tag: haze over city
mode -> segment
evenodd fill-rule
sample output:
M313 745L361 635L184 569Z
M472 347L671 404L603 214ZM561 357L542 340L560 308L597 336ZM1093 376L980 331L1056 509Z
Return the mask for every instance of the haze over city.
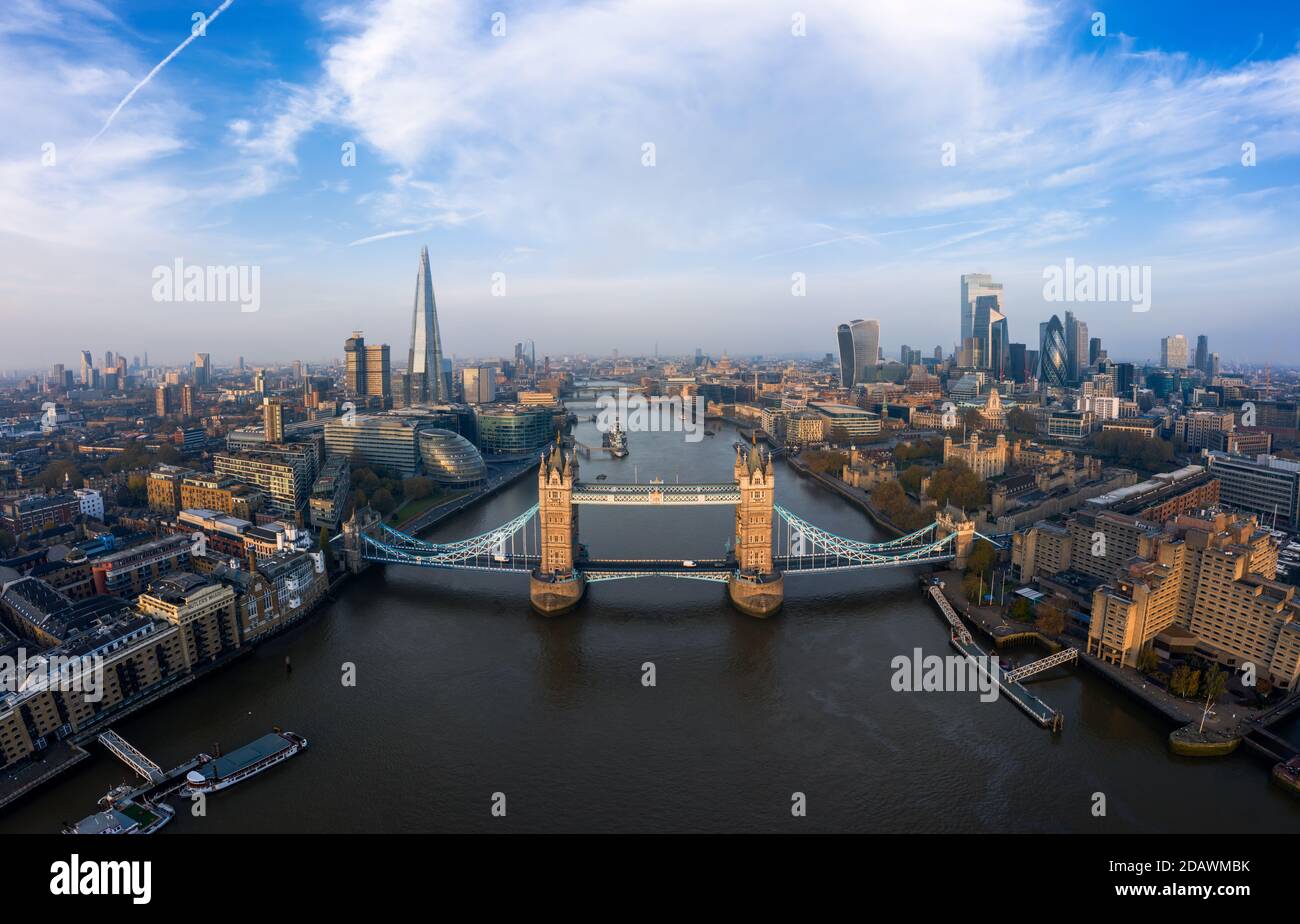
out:
M362 325L373 340L402 343L409 317L413 253L428 243L449 356L493 355L504 336L536 339L539 354L688 352L821 355L834 349L833 326L848 317L880 318L886 354L903 344L952 350L959 273L990 272L1003 282L1011 339L1034 342L1038 324L1063 307L1043 301L1043 269L1066 261L1151 268L1151 310L1105 302L1080 308L1115 358L1155 359L1163 335L1208 333L1225 362L1286 362L1286 340L1261 334L1293 323L1300 272L1296 170L1300 155L1300 34L1272 4L1222 14L1207 3L1157 3L1112 10L1099 36L1087 5L1016 0L946 4L939 14L913 3L827 0L794 15L786 3L749 3L744 13L682 0L569 4L432 2L214 4L203 32L170 57L191 33L191 8L173 3L17 2L0 9L0 76L12 90L0 100L0 226L7 270L0 279L0 369L74 362L77 347L106 344L180 362L200 344L221 361L337 357L340 331ZM236 304L154 301L152 271L175 262L261 267L260 310L242 314ZM806 296L791 295L795 273L805 274Z

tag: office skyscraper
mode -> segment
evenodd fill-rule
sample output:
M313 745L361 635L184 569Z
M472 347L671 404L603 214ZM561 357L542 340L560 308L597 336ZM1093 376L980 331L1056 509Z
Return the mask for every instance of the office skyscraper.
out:
M987 274L974 273L961 275L960 343L964 345L967 340L975 336L975 321L976 299L981 296L995 296L997 300L996 308L1000 313L1002 306L1002 284L993 282L991 276Z
M382 398L383 407L388 408L392 403L390 353L389 344L370 344L365 347L365 360L364 393L369 396Z
M970 360L976 368L989 370L995 378L1001 379L1006 375L1009 362L1009 348L1008 327L1005 315L999 310L1001 302L1000 295L979 295L975 300L975 315L971 340L974 345L974 355Z
M492 403L496 398L495 386L496 368L492 366L473 366L462 369L463 394L465 402L471 404L485 404Z
M1067 310L1063 326L1066 348L1066 381L1073 383L1081 381L1085 370L1089 364L1088 358L1089 342L1087 325Z
M365 345L362 331L354 331L351 337L345 341L345 389L347 393L354 396L365 394Z
M387 344L366 344L361 331L355 331L345 342L345 388L349 395L356 396L371 396L383 398L383 407L388 407L392 404L390 350Z
M210 354L206 353L194 353L194 384L200 388L208 386L211 382L211 373Z
M1025 382L1029 373L1027 365L1027 356L1031 351L1027 350L1027 345L1023 343L1010 343L1008 349L1009 363L1008 374L1012 381L1019 383Z
M1175 334L1161 339L1161 367L1167 369L1186 369L1188 365L1188 342L1183 334Z
M848 324L841 324L837 329L837 338L840 352L841 382L843 387L850 388L857 384L874 380L880 345L880 329L878 320L857 319Z
M1198 336L1195 357L1195 368L1208 375L1209 373L1209 360L1208 337L1202 334Z
M1058 316L1053 315L1049 321L1040 323L1039 376L1044 384L1055 387L1063 387L1066 383L1068 373L1067 358L1067 346L1064 328Z
M407 404L424 403L445 403L451 398L443 376L443 358L427 247L422 247L418 271L413 312L411 340L407 371Z

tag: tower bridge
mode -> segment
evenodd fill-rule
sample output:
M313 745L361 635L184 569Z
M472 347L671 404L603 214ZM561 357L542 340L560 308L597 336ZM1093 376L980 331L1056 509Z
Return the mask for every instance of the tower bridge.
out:
M569 611L581 601L587 583L655 576L726 583L731 602L742 611L761 618L778 611L784 599L784 576L952 562L963 567L977 537L1003 547L1006 537L980 537L970 520L941 512L927 527L889 541L872 543L838 536L818 527L775 503L775 475L772 455L763 448L738 444L730 482L693 484L652 482L631 484L580 482L578 455L557 445L542 454L538 471L538 503L501 526L480 535L449 543L428 542L390 528L369 506L353 512L340 537L349 569L358 572L372 563L529 574L530 600L536 612L549 616ZM734 538L726 558L702 560L593 557L579 539L579 507L588 505L691 507L724 504L735 508Z

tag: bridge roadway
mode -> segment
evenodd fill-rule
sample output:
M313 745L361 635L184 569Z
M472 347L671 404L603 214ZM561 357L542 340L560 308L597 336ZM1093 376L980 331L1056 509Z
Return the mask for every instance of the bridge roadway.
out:
M736 559L593 559L579 558L577 568L584 573L643 575L658 574L679 575L702 574L728 574L736 569ZM801 556L773 556L775 569L784 573L800 573L928 564L952 561L953 556L949 554L917 559L884 559L877 562L866 562L841 556L816 554ZM523 572L532 570L541 563L537 555L509 555L503 561L487 555L473 557L460 562L444 562L430 563L437 567L465 570ZM419 565L422 556L418 550L410 550L407 560L387 559L390 563ZM375 555L371 560L386 560Z

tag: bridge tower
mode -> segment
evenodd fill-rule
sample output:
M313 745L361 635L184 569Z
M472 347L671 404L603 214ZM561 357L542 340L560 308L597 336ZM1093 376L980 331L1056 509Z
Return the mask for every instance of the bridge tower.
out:
M573 487L578 475L578 462L575 453L565 454L558 439L550 454L543 453L538 478L538 519L540 534L540 563L530 576L530 602L539 614L550 616L571 610L582 598L586 581L577 566L579 552L578 511L572 500Z
M765 617L777 611L784 601L783 577L774 567L772 551L774 515L774 470L771 456L755 446L747 450L738 448L733 473L739 488L739 501L736 508L735 554L738 568L728 578L728 590L731 601L741 611L756 617Z
M364 508L355 508L350 518L342 524L344 555L347 568L353 574L358 574L367 568L371 563L364 558L365 548L364 535L374 535L381 520L380 515L367 504Z
M937 541L955 532L952 549L955 556L953 567L958 570L964 570L973 547L975 535L975 523L962 513L954 512L950 509L936 511L936 526L935 537Z

